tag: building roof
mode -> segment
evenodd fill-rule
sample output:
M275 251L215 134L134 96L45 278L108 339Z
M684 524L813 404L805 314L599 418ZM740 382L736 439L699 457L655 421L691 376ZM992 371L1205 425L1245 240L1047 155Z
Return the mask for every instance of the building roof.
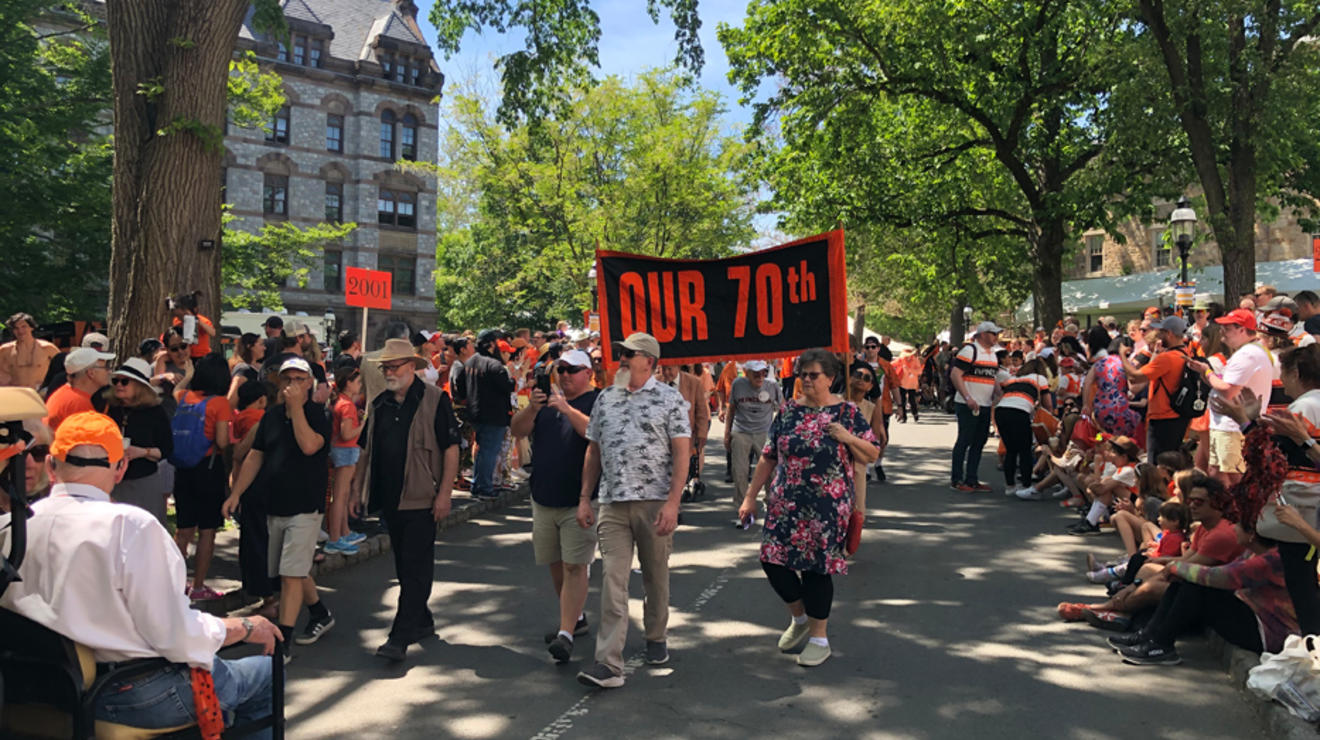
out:
M1115 277L1106 277L1067 281L1062 284L1062 300L1064 313L1125 313L1141 310L1150 305L1174 303L1174 287L1178 280L1178 272L1175 268L1161 271L1137 273ZM1282 293L1292 293L1302 290L1315 290L1320 281L1313 269L1313 260L1309 258L1281 261L1256 263L1257 285L1273 285ZM1196 283L1198 299L1203 294L1223 294L1223 273L1221 264L1191 270L1188 277ZM1015 311L1015 318L1022 322L1031 322L1033 315L1033 299L1029 298ZM1230 303L1236 304L1236 296Z
M330 56L341 59L360 60L372 58L372 44L379 35L402 42L428 46L414 18L399 11L397 0L285 0L283 6L286 17L330 26L334 33L329 48ZM255 40L258 36L251 27L253 13L250 9L240 32L240 37Z

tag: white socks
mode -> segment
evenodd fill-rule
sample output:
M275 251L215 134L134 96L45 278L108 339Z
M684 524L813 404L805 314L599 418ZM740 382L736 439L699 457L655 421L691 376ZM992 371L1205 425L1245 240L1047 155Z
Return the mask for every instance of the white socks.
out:
M1086 517L1087 521L1094 526L1098 526L1108 511L1108 507L1104 504L1097 500L1093 502L1089 511Z
M807 622L807 616L804 614L799 616L792 616L792 620L794 624L799 626Z
M828 638L822 637L811 637L808 641L809 643L817 645L821 647L829 647Z
M560 630L557 635L566 639L570 642L573 642L573 635L569 632L564 630Z

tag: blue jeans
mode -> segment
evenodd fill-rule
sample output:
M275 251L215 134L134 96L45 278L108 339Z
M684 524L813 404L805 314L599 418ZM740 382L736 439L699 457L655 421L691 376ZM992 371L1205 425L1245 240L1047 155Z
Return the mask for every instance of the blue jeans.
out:
M495 494L494 474L503 448L504 437L508 430L507 426L484 424L475 424L477 448L474 463L472 490L473 495L486 495L490 496Z
M979 415L973 415L967 405L962 403L955 403L955 408L958 426L957 439L953 447L951 483L955 485L962 483L974 486L979 484L979 467L983 449L989 436L991 417L990 409L981 407Z
M102 691L95 717L103 721L150 729L165 728L193 724L196 720L189 667L177 664L169 668L125 681L112 682ZM224 712L227 726L244 723L269 716L272 706L272 665L270 656L253 656L231 661L215 657L211 669L216 695ZM250 737L269 738L272 732L268 729Z

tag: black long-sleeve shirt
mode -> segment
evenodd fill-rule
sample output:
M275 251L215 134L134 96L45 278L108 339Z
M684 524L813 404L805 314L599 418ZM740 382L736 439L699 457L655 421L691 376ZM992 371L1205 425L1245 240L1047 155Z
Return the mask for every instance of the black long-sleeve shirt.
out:
M173 436L170 417L165 408L159 405L131 407L111 405L106 412L119 425L122 434L132 446L144 448L158 448L161 452L161 459L166 459L173 451ZM158 467L157 462L143 457L130 461L124 479L133 480L143 478L155 473Z

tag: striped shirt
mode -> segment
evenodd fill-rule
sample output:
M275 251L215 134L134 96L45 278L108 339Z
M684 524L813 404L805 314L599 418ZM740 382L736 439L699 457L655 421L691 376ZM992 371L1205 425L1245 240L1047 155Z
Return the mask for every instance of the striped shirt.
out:
M1042 394L1049 390L1049 382L1043 375L1032 373L1011 378L1003 383L1004 394L999 403L1000 408L1014 409L1022 411L1029 415L1033 414Z
M975 342L970 342L962 347L954 358L954 368L961 371L967 394L980 406L990 407L993 397L999 365L995 353L980 346ZM966 404L966 400L962 394L956 394L954 402Z

